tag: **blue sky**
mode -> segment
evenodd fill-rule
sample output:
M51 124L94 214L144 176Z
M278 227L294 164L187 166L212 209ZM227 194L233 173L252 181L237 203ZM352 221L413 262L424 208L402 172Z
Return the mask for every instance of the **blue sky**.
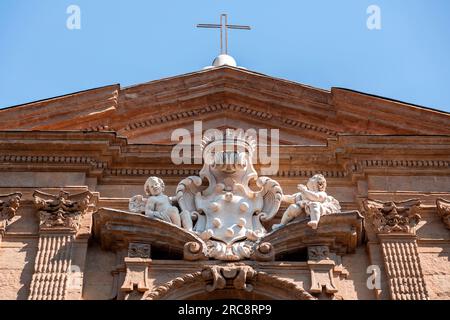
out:
M116 83L126 86L199 70L210 63L219 51L219 30L194 28L197 23L218 23L220 13L228 13L230 24L247 24L253 27L252 31L230 30L230 52L242 66L255 71L321 88L342 87L383 96L450 112L450 0L308 0L271 1L263 0L73 0L0 0L0 108ZM66 29L67 7L72 4L78 5L81 10L81 30ZM381 30L369 30L366 25L368 5L377 4L381 10Z

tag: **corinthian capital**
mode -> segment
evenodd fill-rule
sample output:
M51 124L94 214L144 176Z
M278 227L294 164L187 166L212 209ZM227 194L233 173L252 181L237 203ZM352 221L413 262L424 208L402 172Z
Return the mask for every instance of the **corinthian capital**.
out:
M417 225L421 218L420 214L420 207L421 203L419 200L415 199L399 202L390 201L386 202L368 199L363 202L365 212L365 216L367 220L375 229L378 234L399 233L414 234L416 225Z
M38 211L40 220L40 231L51 231L56 230L73 232L77 232L80 226L82 217L86 212L93 198L92 193L88 191L73 195L61 190L57 195L48 194L40 191L35 191L33 195L35 207Z
M7 225L10 220L15 216L16 212L20 205L20 202L22 195L21 193L14 193L6 195L0 195L0 240L6 229Z
M442 199L437 199L436 201L437 211L442 220L448 229L450 229L450 201Z

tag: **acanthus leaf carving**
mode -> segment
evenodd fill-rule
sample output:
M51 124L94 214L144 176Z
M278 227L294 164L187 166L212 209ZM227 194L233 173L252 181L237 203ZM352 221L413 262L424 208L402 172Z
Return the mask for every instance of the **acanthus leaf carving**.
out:
M38 211L40 220L40 230L43 231L56 230L54 229L65 230L71 232L77 232L80 227L82 217L86 212L93 198L92 192L87 191L73 195L67 192L62 190L56 195L46 193L36 190L33 194L34 202L35 206Z
M450 201L440 198L436 200L436 203L437 211L443 222L449 230L450 228Z
M22 194L18 192L5 195L0 195L0 240L3 235L10 220L15 216L16 212L20 205L20 201L22 196Z
M420 214L420 207L421 203L419 199L414 199L398 202L390 201L386 202L368 199L362 202L366 213L366 217L375 229L378 234L383 234L399 232L398 233L414 234L416 225L417 225L421 218Z

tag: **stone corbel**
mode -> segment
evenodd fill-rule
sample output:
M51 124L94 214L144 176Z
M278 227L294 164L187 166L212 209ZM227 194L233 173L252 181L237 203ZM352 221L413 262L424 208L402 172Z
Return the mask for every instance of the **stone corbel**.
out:
M20 205L20 202L22 195L21 193L13 193L6 195L0 195L0 244L6 231L7 226L10 220L15 216L16 212Z
M437 211L443 222L447 228L448 229L450 229L450 201L442 199L437 199L436 202Z
M328 246L309 246L308 249L308 261L307 263L311 273L311 287L309 292L314 293L322 293L324 288L326 293L330 294L334 294L338 292L338 289L334 279L334 269L336 265L335 261L330 258L330 252Z
M127 300L139 300L143 298L144 293L150 289L150 286L148 274L149 267L152 261L150 257L151 246L149 244L135 243L130 243L129 246L128 256L124 258L124 260L126 271L125 279L120 290L125 294L124 299Z

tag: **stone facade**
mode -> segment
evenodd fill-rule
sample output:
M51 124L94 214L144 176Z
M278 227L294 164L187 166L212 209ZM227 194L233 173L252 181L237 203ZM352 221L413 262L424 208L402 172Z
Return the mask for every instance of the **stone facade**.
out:
M220 67L125 88L114 85L0 110L0 299L245 299L450 299L450 240L449 223L450 201L450 114L343 89L320 90L233 67ZM193 133L195 121L201 121L203 129L280 129L279 171L262 181L265 218L258 218L265 233L253 235L246 216L242 224L249 250L234 260L228 255L212 255L209 251L207 229L190 231L181 220L178 225L147 216L146 210L130 212L129 199L144 193L143 186L150 176L164 180L165 190L177 212L190 211L179 184L189 177L203 177L202 164L175 165L171 159L173 129L185 128ZM321 216L317 230L308 225L309 218L302 214L276 228L290 204L285 196L296 194L298 184L304 184L317 173L326 178L327 192L340 202L340 213ZM259 178L264 166L257 162L253 168ZM226 219L214 221L218 230ZM218 181L228 176L215 174Z

